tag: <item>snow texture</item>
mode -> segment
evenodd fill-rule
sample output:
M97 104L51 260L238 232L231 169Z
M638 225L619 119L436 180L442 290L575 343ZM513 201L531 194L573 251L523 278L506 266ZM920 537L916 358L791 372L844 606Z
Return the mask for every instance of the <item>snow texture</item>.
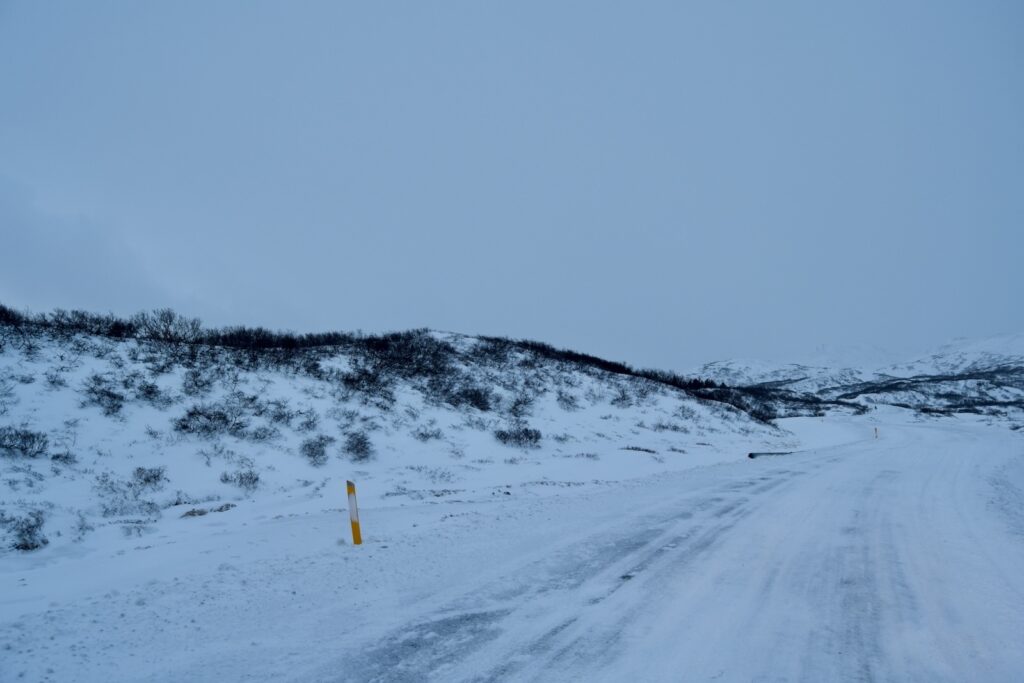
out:
M513 355L515 362L470 368L476 386L491 391L488 408L442 402L413 378L390 385L393 399L340 387L331 367L352 378L360 359L337 350L318 358L324 380L283 367L229 361L173 363L160 345L77 336L5 343L0 353L0 461L4 548L0 553L0 681L423 681L536 680L565 681L788 680L1013 681L1024 671L1024 578L1024 445L1015 379L942 380L893 391L863 382L1021 367L1019 339L958 345L904 367L905 375L858 369L840 384L820 383L868 409L760 423L732 407L646 381ZM893 405L907 399L949 407L999 390L1006 394L998 409L931 411ZM350 543L344 480L357 481L364 545ZM481 343L467 336L435 335L466 351ZM792 451L788 455L747 459L749 451Z

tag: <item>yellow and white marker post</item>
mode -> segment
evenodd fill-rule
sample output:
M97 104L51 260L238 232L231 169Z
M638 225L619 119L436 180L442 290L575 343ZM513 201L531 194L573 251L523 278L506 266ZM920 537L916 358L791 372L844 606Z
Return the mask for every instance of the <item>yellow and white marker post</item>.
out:
M347 493L350 516L353 544L358 545L362 544L356 497L355 483L349 480L347 483Z

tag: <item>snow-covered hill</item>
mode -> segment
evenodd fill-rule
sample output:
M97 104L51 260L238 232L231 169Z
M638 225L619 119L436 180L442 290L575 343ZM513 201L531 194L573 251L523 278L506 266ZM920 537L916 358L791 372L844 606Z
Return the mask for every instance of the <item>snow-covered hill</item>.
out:
M795 679L1005 680L1022 665L1013 640L1024 622L1019 576L1024 470L1020 463L1024 388L1019 338L955 344L912 363L839 369L817 361L786 366L726 362L705 366L702 378L648 371L537 343L421 331L375 336L339 334L295 336L250 329L208 330L166 311L127 320L73 313L26 316L0 309L0 680L76 681L413 680L676 680L683 669L707 679L746 680L767 675ZM363 516L364 546L350 544L344 493L347 479L356 480ZM774 451L778 457L746 458L749 451Z
M80 332L81 325L0 325L0 552L43 549L48 553L98 534L135 538L154 533L169 518L215 514L227 519L243 519L242 513L222 514L261 501L313 500L335 508L345 479L355 479L365 503L538 494L566 487L583 487L738 457L750 449L783 447L786 434L721 401L703 400L670 385L557 358L511 342L421 331L299 349L242 349L199 343L116 337Z

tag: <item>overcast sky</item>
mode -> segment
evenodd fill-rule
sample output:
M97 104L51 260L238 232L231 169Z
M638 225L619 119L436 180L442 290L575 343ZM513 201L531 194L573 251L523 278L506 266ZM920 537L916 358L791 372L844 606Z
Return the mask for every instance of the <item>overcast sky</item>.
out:
M533 338L641 365L680 369L727 357L797 358L821 345L922 349L957 337L1024 331L1024 3L1018 2L523 2L0 2L0 302L39 311L60 307L124 313L167 305L216 325L239 323L305 331L332 329L390 330L417 327Z

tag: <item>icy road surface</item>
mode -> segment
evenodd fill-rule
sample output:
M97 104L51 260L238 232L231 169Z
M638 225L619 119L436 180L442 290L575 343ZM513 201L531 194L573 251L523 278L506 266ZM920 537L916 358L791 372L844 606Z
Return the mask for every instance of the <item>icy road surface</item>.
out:
M1024 681L1024 438L1006 429L950 420L881 425L881 439L872 438L872 422L851 426L846 444L726 464L557 495L533 496L517 491L488 502L423 504L363 511L364 547L338 544L345 525L342 511L255 515L244 526L211 517L189 521L120 555L112 548L0 574L0 679L7 680L298 681Z

